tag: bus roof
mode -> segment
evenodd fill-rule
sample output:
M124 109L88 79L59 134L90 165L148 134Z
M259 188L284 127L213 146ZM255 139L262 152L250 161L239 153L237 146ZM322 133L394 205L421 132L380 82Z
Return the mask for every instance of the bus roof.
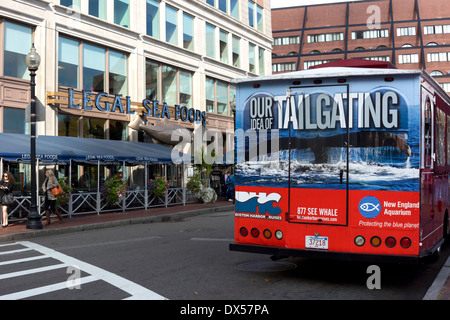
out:
M361 76L389 75L393 76L398 75L405 75L422 74L424 73L420 70L388 69L378 68L343 67L326 67L322 68L317 68L300 71L284 73L267 76L245 78L233 79L232 82L237 83L242 83L259 81L282 80L304 79L311 78L323 78L338 77Z

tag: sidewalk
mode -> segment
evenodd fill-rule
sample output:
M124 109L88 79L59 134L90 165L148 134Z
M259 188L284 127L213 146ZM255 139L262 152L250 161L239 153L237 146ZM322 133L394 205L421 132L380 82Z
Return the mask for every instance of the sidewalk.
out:
M64 218L61 224L56 217L52 217L52 223L48 226L43 219L43 229L39 230L32 230L26 229L26 221L13 223L5 228L0 228L0 242L17 241L30 238L74 232L84 231L110 227L144 223L176 221L184 218L189 217L216 212L230 211L234 210L234 204L227 201L217 201L216 203L204 204L200 203L192 204L171 206L166 208L152 208L147 210L141 209L125 212L83 215L70 218ZM423 299L426 300L450 300L450 257L449 257L432 285Z
M0 228L0 243L10 241L15 241L37 237L89 230L133 224L174 221L193 216L215 212L224 211L230 211L234 210L234 203L227 201L216 201L218 202L206 204L200 203L170 206L166 208L165 207L153 208L147 210L141 209L126 212L104 213L99 215L93 214L89 214L77 216L70 218L63 217L63 223L59 222L56 216L52 216L51 224L47 226L47 221L42 219L43 229L37 230L31 230L26 228L26 221L12 223L6 228Z

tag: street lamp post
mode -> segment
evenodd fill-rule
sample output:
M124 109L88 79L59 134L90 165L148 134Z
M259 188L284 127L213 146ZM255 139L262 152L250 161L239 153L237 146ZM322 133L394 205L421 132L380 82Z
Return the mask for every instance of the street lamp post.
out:
M28 229L42 229L43 225L41 221L41 217L38 212L37 207L37 190L36 167L36 103L35 90L36 82L35 84L36 71L38 70L40 63L40 57L36 50L33 43L32 47L26 58L26 64L30 72L31 80L30 79L31 97L30 122L31 127L30 130L30 155L31 177L31 201L30 212L28 216L28 221L26 227Z

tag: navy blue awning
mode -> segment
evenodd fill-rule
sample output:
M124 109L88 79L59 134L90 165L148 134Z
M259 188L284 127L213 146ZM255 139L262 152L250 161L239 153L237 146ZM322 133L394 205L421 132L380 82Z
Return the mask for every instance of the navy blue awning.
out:
M93 161L111 162L124 161L134 163L152 163L167 164L172 163L172 149L158 144L145 143L122 141L55 136L38 136L36 140L36 158L43 162L68 162L71 160L80 162ZM30 162L30 136L25 134L20 134L0 133L0 158L9 161L17 161Z

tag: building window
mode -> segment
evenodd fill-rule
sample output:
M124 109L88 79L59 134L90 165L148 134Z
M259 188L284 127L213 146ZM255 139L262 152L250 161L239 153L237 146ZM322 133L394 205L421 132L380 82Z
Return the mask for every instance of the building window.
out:
M29 79L29 75L25 60L26 56L30 50L32 42L32 28L9 22L5 22L4 26L5 30L4 59L4 75L7 76L23 79Z
M235 18L238 19L239 19L239 0L230 0L230 15Z
M127 56L124 54L116 52L109 50L109 93L116 95L127 95L128 91L127 88L128 84L127 79Z
M286 37L282 37L274 38L274 45L282 45L299 44L300 42L300 37L298 36L288 36Z
M402 55L399 55L399 64L416 63L418 63L418 54L406 54Z
M79 88L79 42L74 40L69 39L62 37L59 38L58 53L58 86L62 86L72 88Z
M92 118L88 118L86 117L82 119L83 129L83 138L102 139L106 139L106 120L104 119Z
M122 26L125 27L129 28L130 22L130 11L129 13L130 8L129 4L129 0L114 0L114 23Z
M211 58L215 58L215 27L207 23L206 24L206 55Z
M207 77L206 80L206 111L212 113L216 112L215 111L215 80Z
M180 89L179 96L179 104L187 106L192 107L192 91L193 93L192 86L193 88L192 81L192 73L187 72L183 71L180 71L179 74Z
M220 61L224 63L228 64L228 32L226 32L222 30L220 30L219 33L219 47Z
M255 58L255 50L256 46L250 43L249 46L249 71L254 73L256 71Z
M193 51L194 49L194 43L193 39L194 33L194 19L191 15L183 14L183 48Z
M155 0L147 0L146 13L147 11L147 35L160 39L160 28L159 7L159 2Z
M166 42L168 42L175 45L178 45L178 41L177 22L177 16L178 10L169 6L166 6Z
M128 56L122 53L89 44L66 38L60 36L58 46L58 85L61 86L86 90L96 92L107 92L111 94L120 94L124 96L128 94ZM82 47L82 63L79 55L80 47ZM82 74L78 75L81 68ZM105 63L109 61L108 65Z
M403 27L401 28L397 28L397 36L409 36L416 35L416 28L414 27Z
M60 0L60 4L64 6L72 8L72 9L80 11L81 6L80 5L81 0Z
M106 50L103 48L87 44L83 44L83 90L93 91L98 92L105 92L105 68Z
M263 32L264 28L263 19L263 8L258 5L255 7L257 8L256 13L256 22L257 30L261 32Z
M248 3L248 14L249 24L251 27L255 27L254 16L254 8L255 4L254 2L249 0Z
M7 121L3 120L3 132L6 133L11 133L24 134L25 132L25 124L26 126L25 117L25 110L21 109L10 108L4 107L3 110L3 119L7 119Z
M170 66L162 65L162 96L164 101L169 105L173 105L177 104L177 70Z
M89 14L93 16L97 17L101 19L106 20L106 13L107 3L106 5L107 0L89 0Z
M264 53L264 49L260 48L259 49L259 75L264 75L265 73L264 65L265 65Z
M427 61L430 62L442 62L449 61L448 56L449 53L445 52L439 52L437 53L427 53Z
M215 5L215 1L217 0L206 0L206 3L214 7Z
M296 69L296 63L292 62L290 63L276 63L272 65L272 72L280 72L295 71Z
M109 120L109 139L112 140L126 141L128 140L127 127L127 122L113 120Z
M389 37L389 30L387 29L374 29L376 30L357 31L353 31L352 34L352 38L353 40L358 39L369 39L376 38Z
M230 98L233 92L235 96L235 87L234 90L225 82L218 80L212 78L206 77L206 111L212 113L216 113L226 115L230 115L230 101L233 101L234 97L231 100Z
M424 26L424 34L435 34L450 33L450 25L434 25L430 26Z
M232 38L232 52L233 58L232 56L233 62L233 66L240 68L240 39L234 36Z
M61 136L80 137L81 135L80 129L79 125L80 117L76 116L62 114L58 114L58 136Z
M218 6L219 10L225 13L227 13L227 0L218 0Z
M306 70L313 66L319 65L321 64L330 62L340 60L338 59L333 59L331 60L323 60L309 61L305 61L304 64L304 69Z
M146 97L151 100L155 100L159 101L159 66L157 63L149 62L151 61L146 61Z
M342 31L337 33L330 33L322 34L308 35L307 38L307 43L324 42L339 41L344 40L344 36ZM299 39L295 42L299 44ZM288 37L291 38L299 38L297 37ZM282 43L285 44L287 43ZM293 43L288 43L291 44Z
M146 61L146 95L148 99L159 101L160 103L165 102L169 105L175 105L180 104L192 107L193 99L193 85L192 81L193 77L192 73L184 70L178 69L174 67L150 61ZM161 92L159 92L159 88L161 88Z

